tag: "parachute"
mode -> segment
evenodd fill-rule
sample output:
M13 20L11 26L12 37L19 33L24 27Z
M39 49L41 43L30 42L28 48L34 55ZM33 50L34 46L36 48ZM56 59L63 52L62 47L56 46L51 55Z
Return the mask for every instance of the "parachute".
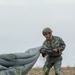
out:
M18 53L6 54L1 54L0 57L0 75L26 75L28 72L33 66L36 62L40 54L40 52L41 46L40 47L32 48L31 48L26 51L22 53Z

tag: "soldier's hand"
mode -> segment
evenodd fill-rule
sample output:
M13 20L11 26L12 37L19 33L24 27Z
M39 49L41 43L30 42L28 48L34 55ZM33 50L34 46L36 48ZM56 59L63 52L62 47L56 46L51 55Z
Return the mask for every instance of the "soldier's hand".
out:
M58 49L56 48L52 50L55 52L58 52Z
M40 53L43 53L41 54L45 53L43 49L40 49Z

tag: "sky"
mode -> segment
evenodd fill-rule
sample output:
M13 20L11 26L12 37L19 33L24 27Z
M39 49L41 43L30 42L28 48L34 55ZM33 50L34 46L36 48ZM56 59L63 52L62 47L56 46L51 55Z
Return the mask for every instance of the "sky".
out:
M22 4L23 5L24 4L28 5L26 4L45 4L56 3L54 4L59 3L74 3L75 1L75 0L0 0L0 3L3 4L11 4L9 3L14 4L18 5L17 4L21 5Z
M64 40L66 44L66 48L63 53L63 59L62 66L75 66L75 48L75 30L75 1L73 0L37 0L39 1L35 0L0 0L0 52L1 50L0 54L9 53L15 53L24 52L29 49L32 48L42 45L42 44L45 39L42 34L42 30L46 27L50 27L53 31L53 35L58 36L59 36ZM37 65L39 65L39 62L40 60L41 64L42 62L40 58L39 59L36 64Z

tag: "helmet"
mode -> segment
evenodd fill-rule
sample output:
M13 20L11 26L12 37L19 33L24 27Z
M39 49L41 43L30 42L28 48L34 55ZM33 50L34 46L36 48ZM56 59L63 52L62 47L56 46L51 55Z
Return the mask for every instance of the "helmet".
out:
M42 34L45 35L48 33L51 33L53 31L49 28L47 27L43 29Z

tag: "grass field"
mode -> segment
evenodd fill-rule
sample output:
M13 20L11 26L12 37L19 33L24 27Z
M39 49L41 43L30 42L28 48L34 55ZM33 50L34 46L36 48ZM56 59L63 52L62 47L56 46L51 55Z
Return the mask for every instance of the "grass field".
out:
M75 67L62 67L61 69L62 75L75 75ZM32 68L28 73L27 75L42 75L42 69L40 68ZM54 75L54 69L52 68L49 75Z

